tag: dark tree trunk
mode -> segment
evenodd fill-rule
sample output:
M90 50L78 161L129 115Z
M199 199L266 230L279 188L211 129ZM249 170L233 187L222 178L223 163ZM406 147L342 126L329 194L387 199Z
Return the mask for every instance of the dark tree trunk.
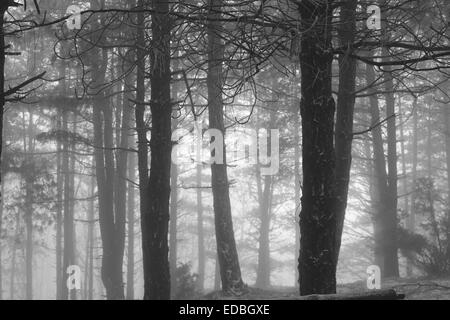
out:
M334 123L335 105L332 95L331 83L332 75L331 69L333 57L331 47L331 39L332 1L319 1L307 0L300 3L301 26L303 30L309 30L302 36L300 59L302 89L301 113L302 117L303 165L303 186L302 207L300 219L301 247L299 261L300 295L319 294L328 294L336 292L336 267L337 245L336 241L337 233L338 217L334 207L335 194L334 187L335 177Z
M114 174L114 206L115 214L114 219L115 233L114 240L116 241L115 256L115 262L116 268L115 273L118 280L123 285L123 264L125 244L126 226L127 185L128 147L128 137L130 133L131 115L132 110L127 98L124 98L123 105L121 125L120 133L120 137L118 145L119 149L116 154L116 169L113 174ZM111 150L110 158L114 170L114 158ZM112 137L112 127L109 132Z
M356 60L349 55L353 53L353 44L355 39L356 29L356 12L357 0L349 0L342 3L340 15L339 40L342 47L346 48L347 52L339 55L339 83L336 114L335 145L336 156L335 179L336 204L337 223L335 259L335 263L337 266L339 254L347 204L352 158L353 123L355 99L356 77L356 68L357 64Z
M1 246L2 232L2 222L3 216L4 206L3 202L0 202L0 300L3 300L3 275L2 271L3 267L2 258L2 250ZM4 191L4 180L0 181L1 195L3 195Z
M211 176L215 219L215 226L217 250L222 284L222 289L225 294L236 295L240 294L246 289L241 277L241 273L234 235L233 225L232 220L228 178L227 173L225 143L223 143L223 164L213 163L211 166L212 178ZM214 129L218 130L225 136L224 116L222 92L223 84L223 72L222 65L224 57L223 45L219 36L222 26L219 20L221 11L223 4L223 0L210 0L207 26L208 42L208 75L207 73L208 95L209 123L210 129Z
M0 166L1 168L1 162L3 142L3 119L5 100L4 94L5 76L4 72L5 64L5 50L4 27L4 15L7 8L0 5ZM0 295L0 299L2 299L2 288L1 284L2 274L1 272L2 266L0 266ZM1 233L3 209L0 217L0 240L1 238ZM0 204L3 208L3 191L0 194ZM0 182L3 186L3 172L0 172ZM0 249L0 265L1 265L1 247Z
M170 39L171 23L168 17L169 7L169 0L155 0L153 4L152 24L153 42L153 52L151 56L152 73L151 78L151 104L152 122L150 147L151 151L151 167L147 193L148 203L148 210L141 216L144 259L144 299L157 300L165 300L170 299L170 275L168 255L168 236L170 185L171 153L172 149L171 134L171 121L172 109L170 89L171 76L170 63Z

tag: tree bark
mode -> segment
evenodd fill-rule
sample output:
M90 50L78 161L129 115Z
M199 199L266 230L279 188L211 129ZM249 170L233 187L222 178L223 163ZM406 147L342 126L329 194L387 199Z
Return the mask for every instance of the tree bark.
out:
M339 55L339 84L336 114L335 147L336 156L335 181L337 225L336 239L335 264L337 265L338 261L345 218L347 204L352 158L353 123L355 100L356 76L356 71L357 61L349 55L354 52L353 45L355 40L356 30L356 14L357 0L348 0L343 3L341 7L340 17L339 38L341 46L347 48L346 52Z
M225 143L223 143L223 164L211 163L213 203L215 218L215 227L217 251L223 292L228 295L239 295L246 289L241 277L241 273L234 235L230 202L226 160L226 150ZM225 136L224 116L222 92L223 84L223 72L222 65L224 57L223 45L219 36L222 26L219 20L221 15L220 13L223 6L223 0L209 0L209 7L207 27L208 45L208 71L207 78L209 121L209 128L218 130Z
M4 93L5 77L5 50L4 27L4 15L7 8L0 5L0 168L1 164L3 141L3 120L5 101ZM1 265L0 267L0 301L2 298L2 292L1 281L2 277L1 270ZM3 191L0 194L0 204L3 208ZM2 172L0 172L0 182L3 186L3 179ZM0 240L1 236L2 216L0 216ZM1 253L0 254L0 266L1 264ZM3 216L3 209L2 213ZM0 251L1 252L1 247Z
M168 234L169 216L170 180L172 144L171 139L171 121L172 109L170 89L171 76L170 63L170 39L171 23L168 15L169 11L169 0L155 0L152 7L154 11L152 17L153 49L151 55L152 72L151 77L151 104L152 122L150 147L151 151L151 167L147 193L148 205L147 211L141 216L144 259L144 299L155 300L170 300L170 275L168 255Z
M2 247L1 249L2 241L2 225L4 209L4 203L0 201L0 300L3 300L3 273L2 252ZM0 193L1 191L0 196L4 194L4 182L2 179L0 182L0 189L1 187Z
M335 176L334 124L335 105L332 95L331 83L332 75L331 69L333 57L331 47L331 39L332 1L319 1L308 0L302 2L299 8L301 17L300 21L302 30L307 30L301 40L300 65L301 69L302 97L301 105L303 153L303 184L302 209L300 215L300 221L301 245L299 263L299 273L300 295L306 295L317 293L336 293L336 231L338 223L337 214L334 207L335 194L334 189Z

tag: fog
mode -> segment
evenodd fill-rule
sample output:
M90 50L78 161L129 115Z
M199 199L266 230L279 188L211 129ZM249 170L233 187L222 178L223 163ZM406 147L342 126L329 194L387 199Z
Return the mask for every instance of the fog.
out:
M1 116L0 300L161 300L216 299L288 299L312 295L378 294L384 298L384 289L393 289L408 299L450 299L450 110L449 106L450 4L443 0L410 1L322 0L224 1L69 0L7 1L0 3L0 91Z

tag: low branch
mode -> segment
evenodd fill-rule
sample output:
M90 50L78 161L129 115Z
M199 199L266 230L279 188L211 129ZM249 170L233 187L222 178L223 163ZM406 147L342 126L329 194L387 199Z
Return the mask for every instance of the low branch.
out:
M11 88L3 94L3 97L7 97L19 92L21 89L38 80L41 80L46 73L47 72L42 72L42 73L27 80L19 85L16 86Z

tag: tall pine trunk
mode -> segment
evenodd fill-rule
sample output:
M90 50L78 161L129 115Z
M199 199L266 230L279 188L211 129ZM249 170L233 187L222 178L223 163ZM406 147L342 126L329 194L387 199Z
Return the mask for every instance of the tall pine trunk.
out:
M213 203L215 219L215 225L216 241L219 265L222 284L222 289L225 294L240 295L244 290L244 284L241 277L241 273L235 240L232 219L226 160L226 150L225 143L223 143L223 164L211 163ZM222 66L224 57L224 49L221 41L220 34L222 27L220 21L221 11L223 7L223 0L209 0L207 29L208 45L208 70L207 79L209 122L209 128L219 130L225 138L224 116L222 92L223 88L223 70Z
M307 30L301 40L300 65L301 69L302 97L301 105L303 153L303 195L301 200L302 208L300 215L300 228L301 238L300 242L299 273L300 295L315 294L327 294L336 292L336 231L338 219L334 206L335 193L334 188L335 163L334 138L334 123L335 105L332 95L331 81L332 77L331 69L333 57L331 47L331 39L332 1L319 1L308 0L302 2L299 7L301 17L300 22L302 30Z
M340 20L340 26L338 30L340 45L348 51L339 55L339 83L336 113L335 148L336 158L335 175L335 208L337 216L336 249L335 247L335 263L337 266L346 212L352 160L352 151L354 112L355 100L356 74L357 60L350 55L354 52L353 45L356 34L356 14L357 0L347 0L341 5Z
M4 72L5 66L5 50L4 27L4 15L7 7L0 5L0 168L1 166L2 153L3 141L3 120L5 100L4 93L5 76ZM0 299L2 299L2 281L1 283L2 275L2 266L0 266ZM3 209L3 192L0 192L0 204ZM3 210L0 218L0 240L1 238L1 233ZM0 171L0 182L3 186L3 173L4 172ZM0 265L2 265L1 262L1 247L0 250Z
M169 17L169 0L154 0L153 5L152 23L153 45L153 50L151 57L152 72L151 77L151 104L152 122L150 147L151 151L151 168L147 191L148 207L141 218L142 227L144 272L144 299L157 300L165 300L170 299L170 275L168 255L168 234L169 216L170 180L172 144L171 139L171 124L172 108L170 88L171 78L170 61L170 37L171 25Z

